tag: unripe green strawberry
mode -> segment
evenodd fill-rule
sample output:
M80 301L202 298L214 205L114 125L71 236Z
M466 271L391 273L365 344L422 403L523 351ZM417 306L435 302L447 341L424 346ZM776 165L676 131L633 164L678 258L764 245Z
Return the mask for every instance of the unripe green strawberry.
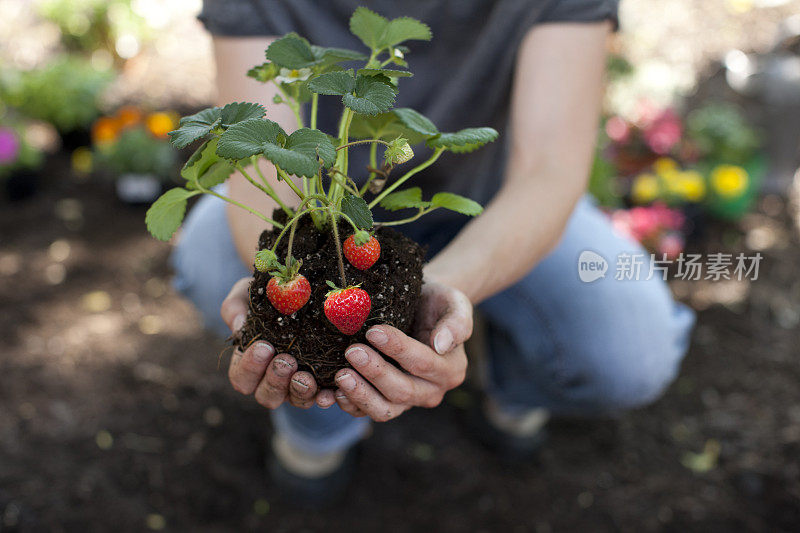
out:
M274 252L268 249L264 249L257 252L254 265L257 270L261 272L267 272L277 264L277 258Z
M291 315L304 306L309 300L311 293L311 289L310 284L305 276L298 274L288 281L283 280L280 276L275 276L270 279L267 286L267 297L276 310L285 315Z
M367 292L355 286L351 286L344 289L336 289L329 292L324 303L324 312L329 321L342 333L346 335L353 335L361 329L371 310L371 301Z
M376 263L380 256L381 249L379 241L368 233L364 231L360 231L346 238L343 244L343 252L348 261L355 267L361 270L367 270Z

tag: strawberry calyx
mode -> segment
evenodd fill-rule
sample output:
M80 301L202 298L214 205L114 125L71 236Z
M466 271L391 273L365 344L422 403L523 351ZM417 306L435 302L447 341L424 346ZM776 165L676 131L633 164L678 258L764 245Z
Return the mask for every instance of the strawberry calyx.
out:
M302 260L298 260L292 257L287 260L287 264L281 264L276 262L272 267L272 270L268 273L278 279L279 283L283 284L288 283L295 279L298 275L302 264Z
M261 272L268 272L272 268L279 264L275 253L269 249L262 249L257 252L255 258L255 268Z
M353 239L357 247L358 246L362 246L366 244L370 241L372 237L372 233L364 230L359 230L353 234Z
M337 294L351 289L360 288L361 283L354 285L350 285L346 287L342 288L339 287L334 283L329 280L326 280L326 284L333 289L326 293L326 298Z

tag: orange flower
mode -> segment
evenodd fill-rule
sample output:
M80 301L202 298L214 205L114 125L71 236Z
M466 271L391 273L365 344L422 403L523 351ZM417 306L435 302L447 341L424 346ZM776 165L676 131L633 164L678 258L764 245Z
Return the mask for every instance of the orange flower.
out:
M175 129L175 122L170 114L162 112L157 112L149 115L146 120L146 125L151 134L159 138L166 138L168 133L169 132Z
M116 116L120 124L120 128L123 129L140 123L142 119L142 112L134 106L123 106L118 109Z
M112 142L116 140L120 131L121 127L120 123L117 118L111 117L100 117L93 124L91 133L92 141L97 144Z

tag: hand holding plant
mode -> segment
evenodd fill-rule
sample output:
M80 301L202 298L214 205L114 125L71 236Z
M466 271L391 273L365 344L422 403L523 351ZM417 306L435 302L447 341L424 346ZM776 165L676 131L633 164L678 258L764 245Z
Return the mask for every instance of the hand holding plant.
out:
M434 163L445 151L468 152L496 139L498 133L490 128L473 128L442 134L430 120L410 108L393 108L400 79L412 76L404 57L409 50L400 44L408 40L430 40L428 26L407 17L389 20L361 7L351 16L350 29L367 46L369 53L312 45L296 34L289 34L268 46L265 63L250 70L249 75L262 82L276 84L280 93L274 103L291 107L299 129L288 135L279 124L265 118L265 107L254 103L235 103L205 110L181 120L180 127L169 134L178 149L208 137L182 169L185 186L170 190L152 205L146 219L149 231L159 239L168 240L181 223L190 197L206 193L243 208L272 226L261 237L254 281L250 288L250 312L242 331L237 331L235 341L243 350L260 339L269 339L280 350L294 355L302 368L308 368L323 386L332 386L334 373L347 363L341 353L362 332L364 322L389 324L406 333L411 329L421 290L423 253L418 245L389 228L417 219L437 209L447 209L475 217L482 209L475 201L443 191L424 201L420 187L399 188ZM275 213L263 213L214 189L236 170L250 183L281 206ZM336 134L330 136L316 128L320 99L333 97L344 105ZM263 157L274 165L278 179L298 196L296 206L283 203L257 164ZM370 163L366 169L350 169L349 151L363 144L369 149ZM395 177L396 168L407 164L414 156L412 145L424 144L431 150L428 158ZM407 218L375 223L372 211L378 205L390 211L413 210ZM308 123L303 119L302 106L309 103ZM378 149L384 151L378 163Z

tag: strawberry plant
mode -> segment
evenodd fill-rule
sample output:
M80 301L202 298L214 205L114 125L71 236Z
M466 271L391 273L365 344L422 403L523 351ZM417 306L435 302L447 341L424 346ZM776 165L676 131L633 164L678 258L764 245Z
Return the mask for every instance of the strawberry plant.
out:
M392 229L441 208L475 217L483 208L468 198L442 191L425 200L419 187L403 188L410 179L435 163L444 152L468 153L497 138L497 131L483 127L442 133L429 119L411 108L394 108L401 80L413 76L405 59L407 40L431 40L431 32L424 23L405 17L389 20L363 7L353 13L349 28L366 46L367 52L317 46L293 32L268 45L265 62L247 73L258 81L278 86L274 104L289 106L297 122L292 133L267 118L262 104L241 102L207 109L181 119L179 128L170 133L172 143L177 149L204 140L181 170L186 185L169 190L154 203L146 215L147 227L154 237L167 241L181 224L189 198L207 193L244 209L270 226L261 236L250 293L250 316L234 341L243 347L260 338L270 341L278 351L293 353L302 367L311 371L322 386L332 386L334 372L347 364L342 352L351 342L364 341L365 323L388 323L408 333L411 329L422 283L423 252L419 245ZM274 213L262 213L214 188L237 171L257 190L273 199L278 206ZM324 132L316 127L320 103L333 103L334 98L344 105L336 132ZM278 185L289 187L298 198L294 206L283 202L257 163L264 158L276 168ZM369 165L365 168L350 168L350 151L362 147L369 150ZM409 210L410 214L397 220L374 221L373 210L379 206L388 211ZM425 145L427 158L411 166L415 146Z

